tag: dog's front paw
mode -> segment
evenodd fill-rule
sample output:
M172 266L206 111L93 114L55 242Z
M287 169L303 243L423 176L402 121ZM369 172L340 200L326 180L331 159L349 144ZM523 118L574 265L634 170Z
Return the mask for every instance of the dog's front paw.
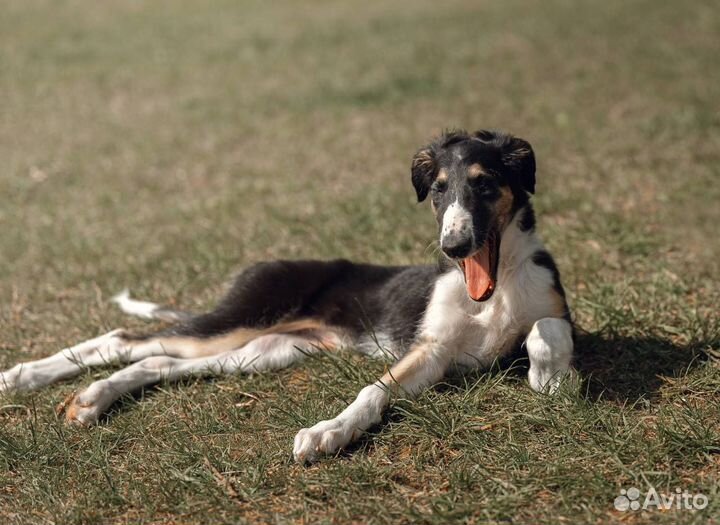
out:
M565 387L577 391L579 387L579 378L576 371L572 368L561 370L549 370L535 369L531 367L528 378L531 387L535 392L550 394L555 394L560 389L561 385L565 385Z
M347 427L343 422L337 419L322 421L312 427L300 430L295 438L293 454L296 461L302 463L308 463L316 461L321 454L332 454L343 448L356 438L359 432Z

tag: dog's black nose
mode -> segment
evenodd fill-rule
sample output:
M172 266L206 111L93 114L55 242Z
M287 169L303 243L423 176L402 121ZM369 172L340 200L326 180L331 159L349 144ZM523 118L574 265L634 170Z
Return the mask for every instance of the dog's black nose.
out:
M460 236L446 236L441 243L441 247L444 253L450 257L459 259L469 256L472 249L472 238Z

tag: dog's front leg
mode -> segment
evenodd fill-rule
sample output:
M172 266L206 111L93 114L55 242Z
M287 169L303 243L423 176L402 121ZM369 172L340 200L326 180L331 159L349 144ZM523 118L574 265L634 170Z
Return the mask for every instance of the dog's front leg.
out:
M300 462L312 462L322 454L333 454L355 440L373 425L379 423L385 410L388 405L391 393L400 390L413 397L442 378L452 357L447 349L434 339L426 338L415 343L407 354L390 369L379 381L362 389L355 400L335 418L317 423L313 427L300 430L294 440L294 458Z
M563 379L570 371L570 367L573 351L572 326L568 321L558 318L544 318L535 322L526 340L526 345L530 363L528 377L531 388L536 391L552 393L556 390Z

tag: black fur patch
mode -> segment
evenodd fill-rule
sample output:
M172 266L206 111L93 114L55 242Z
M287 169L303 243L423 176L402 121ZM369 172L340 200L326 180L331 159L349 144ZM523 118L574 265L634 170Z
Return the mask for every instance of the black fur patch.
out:
M535 215L534 210L531 204L527 203L524 207L517 211L522 214L519 219L517 224L519 229L524 232L529 232L534 231L536 223Z
M209 337L240 327L265 327L289 318L317 318L329 325L343 327L356 335L367 332L385 332L396 342L410 345L427 305L440 268L432 266L382 266L352 263L346 260L320 261L275 261L253 265L239 275L231 289L213 311L192 318L170 329L167 334L200 337Z
M553 284L554 289L563 297L565 297L565 293L561 283L559 271L551 254L543 249L534 253L531 260L537 265L548 269L552 273L554 282Z
M553 277L553 289L565 300L566 297L564 289L561 283L559 270L558 269L553 258L550 253L544 250L541 250L534 253L532 257L533 263L549 270ZM569 321L571 321L569 309L566 301L565 301L563 318Z

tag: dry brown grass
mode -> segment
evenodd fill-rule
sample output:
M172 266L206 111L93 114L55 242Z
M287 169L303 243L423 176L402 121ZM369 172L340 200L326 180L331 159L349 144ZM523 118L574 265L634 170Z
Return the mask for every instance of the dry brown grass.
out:
M106 300L128 284L136 294L192 309L208 308L233 270L252 261L280 257L342 257L386 263L431 261L434 223L429 210L415 204L407 166L413 152L443 127L497 127L516 133L533 143L539 162L537 206L541 233L556 256L579 324L590 333L581 337L579 365L586 378L587 394L546 399L531 394L519 374L488 374L453 383L412 403L398 403L379 431L351 452L306 469L289 461L293 432L335 412L383 368L352 356L326 357L275 375L191 383L149 391L141 403L126 399L104 425L88 431L65 429L51 409L72 390L108 372L101 372L34 394L16 395L0 404L0 515L9 523L35 523L344 522L711 522L719 514L718 467L720 404L718 371L705 356L718 349L719 249L720 73L717 64L720 17L713 2L408 2L327 3L129 2L109 5L36 0L5 2L0 20L0 159L0 315L0 369L127 323ZM617 513L611 506L621 487L651 485L670 493L676 486L710 495L711 506L702 513ZM260 399L248 406L246 392Z

